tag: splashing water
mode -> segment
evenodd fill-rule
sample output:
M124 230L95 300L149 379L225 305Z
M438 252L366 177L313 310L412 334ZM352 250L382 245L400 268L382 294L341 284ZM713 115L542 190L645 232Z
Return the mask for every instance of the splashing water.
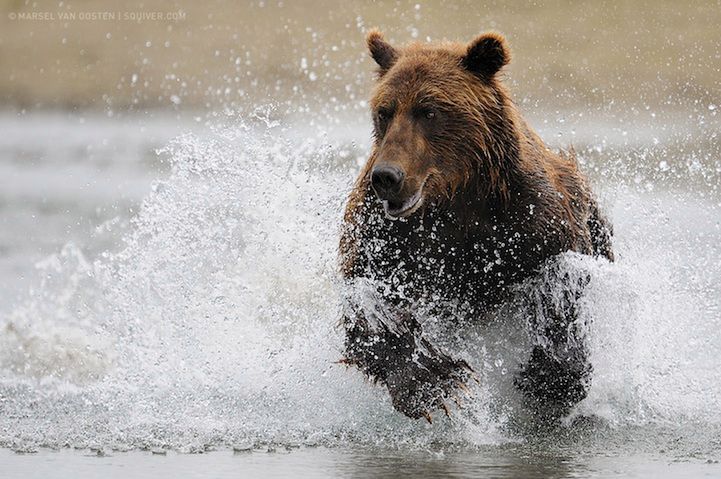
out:
M473 399L449 421L442 417L431 426L396 414L385 391L366 382L359 372L339 366L344 332L337 326L342 306L336 256L343 203L352 179L339 151L313 140L286 137L282 128L269 123L261 130L244 124L218 129L210 137L182 136L162 152L171 159L172 171L168 179L156 182L137 215L123 232L123 246L89 259L72 243L38 265L42 280L0 323L0 446L167 447L190 451L247 443L365 444L422 447L434 444L495 445L509 438L502 432L503 418L492 413L494 396L510 396L523 342L522 317L456 332L456 338L476 338L474 344L447 342L465 352L483 373ZM718 208L706 200L690 197L683 201L658 192L651 198L622 187L609 190L619 259L615 264L574 255L565 258L565 268L592 276L582 303L582 319L588 324L594 374L591 392L575 413L601 416L615 432L656 427L676 432L682 423L702 424L707 435L720 430L721 380L714 359L721 348L719 293L720 266Z

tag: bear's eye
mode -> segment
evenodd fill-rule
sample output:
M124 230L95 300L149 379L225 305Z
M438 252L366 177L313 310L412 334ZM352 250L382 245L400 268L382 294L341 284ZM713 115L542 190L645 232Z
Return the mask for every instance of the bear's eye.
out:
M386 121L390 119L392 115L391 111L387 109L379 109L377 113L377 119L383 122Z
M414 113L415 118L419 119L428 120L432 120L436 119L437 115L436 109L429 106L419 106L414 109L413 115Z

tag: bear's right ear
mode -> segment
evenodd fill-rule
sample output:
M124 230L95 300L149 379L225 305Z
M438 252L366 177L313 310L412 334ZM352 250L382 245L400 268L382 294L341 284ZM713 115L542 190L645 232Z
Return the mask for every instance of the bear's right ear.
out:
M373 29L367 34L366 41L371 55L379 67L379 73L381 76L391 68L398 58L398 53L396 49L387 42L385 40L382 33L377 29Z
M462 63L464 67L474 73L482 76L486 78L491 78L504 66L510 62L510 53L504 37L500 33L494 32L489 32L481 35L476 38L468 45L466 55L462 58Z

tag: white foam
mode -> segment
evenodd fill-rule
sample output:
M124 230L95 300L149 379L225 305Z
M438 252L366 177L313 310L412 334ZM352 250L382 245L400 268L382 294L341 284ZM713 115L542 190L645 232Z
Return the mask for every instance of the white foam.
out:
M507 338L524 336L517 323L500 324L497 333L482 332L466 352L487 381L476 387L476 399L451 422L439 417L432 427L396 414L383 390L366 382L360 373L333 363L341 357L343 332L337 326L341 308L336 263L337 240L344 199L354 176L337 159L353 157L314 139L288 138L280 127L266 124L261 129L243 124L220 128L208 137L183 136L172 143L165 153L174 165L169 179L157 182L125 235L123 248L88 259L72 244L40 265L44 280L0 324L0 399L3 405L0 445L26 443L55 446L101 444L112 447L170 446L189 451L247 441L287 441L424 446L435 442L481 444L506 440L497 430L503 419L493 418L490 395L511 395L515 346ZM582 312L590 323L594 384L578 412L600 414L617 426L691 419L716 423L721 385L712 361L721 346L717 295L718 263L714 273L698 279L705 265L694 262L702 240L687 231L689 221L717 240L716 209L698 199L684 211L674 198L642 198L622 188L614 192L612 216L617 225L618 263L572 258L572 265L593 273Z

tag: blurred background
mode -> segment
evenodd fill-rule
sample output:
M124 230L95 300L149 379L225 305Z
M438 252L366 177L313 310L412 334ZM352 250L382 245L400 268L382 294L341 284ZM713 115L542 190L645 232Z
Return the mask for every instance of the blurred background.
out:
M160 108L178 110L241 107L261 100L304 102L346 108L367 95L371 68L364 47L363 36L368 27L379 26L393 42L449 39L466 41L484 30L495 29L506 34L516 55L508 71L518 99L545 103L550 108L602 105L623 101L630 107L682 106L719 97L721 7L717 1L680 2L670 1L610 1L578 2L553 0L544 2L382 1L145 1L113 2L105 0L65 1L10 1L1 1L0 30L0 98L5 106L17 109L61 108L91 108L103 111Z
M670 173L704 171L692 185L716 192L718 183L717 109L721 103L720 3L716 1L548 1L544 2L398 1L131 1L119 3L105 0L36 1L2 0L0 8L0 200L0 301L21 291L34 262L73 240L90 249L85 239L107 220L130 218L153 181L167 172L167 166L156 150L181 133L208 129L221 117L242 116L266 105L270 116L301 126L302 131L368 139L369 124L367 106L374 66L364 47L366 29L378 25L393 43L448 39L466 41L491 28L506 34L514 55L505 76L521 109L553 146L577 145L592 177L608 176L652 188L654 175L667 175L666 187L688 182L688 175ZM635 155L634 172L629 172L620 154ZM109 245L96 239L97 251Z

